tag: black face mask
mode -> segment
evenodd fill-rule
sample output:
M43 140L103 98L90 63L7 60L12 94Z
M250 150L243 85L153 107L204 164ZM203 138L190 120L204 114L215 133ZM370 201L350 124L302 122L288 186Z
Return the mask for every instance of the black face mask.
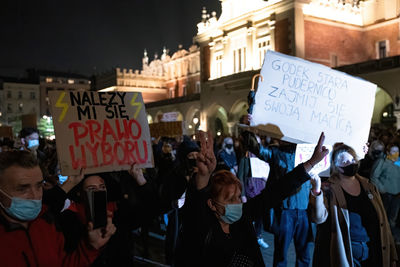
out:
M188 162L189 168L192 169L197 166L197 162L196 159L190 158L189 157Z
M233 144L226 144L225 146L226 148L231 149L233 146Z
M343 171L343 173L342 174L349 177L353 176L357 173L358 169L358 167L359 167L357 163L356 163L349 165L345 167L341 167Z
M377 159L381 157L383 153L383 152L379 150L374 150L376 151L372 151L372 157L375 159Z

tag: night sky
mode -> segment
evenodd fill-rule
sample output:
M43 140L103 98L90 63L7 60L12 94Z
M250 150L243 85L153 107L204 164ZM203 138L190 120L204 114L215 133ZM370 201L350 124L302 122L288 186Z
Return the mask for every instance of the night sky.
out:
M183 44L186 49L192 44L192 38L197 32L197 24L201 19L201 10L204 5L210 14L214 9L219 17L221 11L219 0L0 0L0 75L16 75L26 68L34 68L61 71L70 71L88 75L111 69L113 67L140 69L145 47L151 60L157 51L160 56L164 45L170 50L170 55L177 50L179 44Z

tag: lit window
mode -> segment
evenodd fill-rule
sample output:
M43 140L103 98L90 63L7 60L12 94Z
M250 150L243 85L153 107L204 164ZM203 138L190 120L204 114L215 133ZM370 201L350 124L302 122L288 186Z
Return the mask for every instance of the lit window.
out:
M331 54L331 67L337 67L338 65L338 58L336 54Z
M385 40L383 41L379 41L378 44L378 57L379 59L387 57L387 41Z
M175 89L171 88L169 90L169 98L174 98L174 90Z
M197 82L196 83L196 93L201 93L201 85L199 81Z
M186 96L187 94L187 86L185 85L183 85L183 96Z
M215 75L216 73L216 78L218 78L222 76L222 56L221 54L216 56L216 62L215 67L216 65L216 70Z
M234 53L234 71L235 73L243 71L246 69L246 48L244 47L242 48L240 48L233 51Z
M53 82L53 78L49 77L48 77L44 80L48 83L52 83Z
M76 82L72 79L68 79L68 84L74 84Z

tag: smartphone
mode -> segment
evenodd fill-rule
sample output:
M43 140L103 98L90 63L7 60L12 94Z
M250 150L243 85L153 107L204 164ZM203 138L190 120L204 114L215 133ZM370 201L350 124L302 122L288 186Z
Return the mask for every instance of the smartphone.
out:
M88 191L87 194L86 209L86 213L88 221L92 222L94 227L94 229L106 227L107 223L107 192L103 190L104 191Z
M58 176L60 184L63 184L68 178L68 176L62 176L60 173Z

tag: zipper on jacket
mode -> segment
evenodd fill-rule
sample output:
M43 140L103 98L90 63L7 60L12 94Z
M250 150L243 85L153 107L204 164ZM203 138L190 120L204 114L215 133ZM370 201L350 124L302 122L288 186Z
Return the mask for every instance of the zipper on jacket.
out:
M39 267L37 256L35 253L35 251L32 243L31 238L29 234L29 226L28 229L24 229L24 231L26 235L29 242L30 247L34 258L35 264L38 267Z
M28 258L25 252L22 252L23 257L26 263L26 266L29 267L30 267L29 259Z

